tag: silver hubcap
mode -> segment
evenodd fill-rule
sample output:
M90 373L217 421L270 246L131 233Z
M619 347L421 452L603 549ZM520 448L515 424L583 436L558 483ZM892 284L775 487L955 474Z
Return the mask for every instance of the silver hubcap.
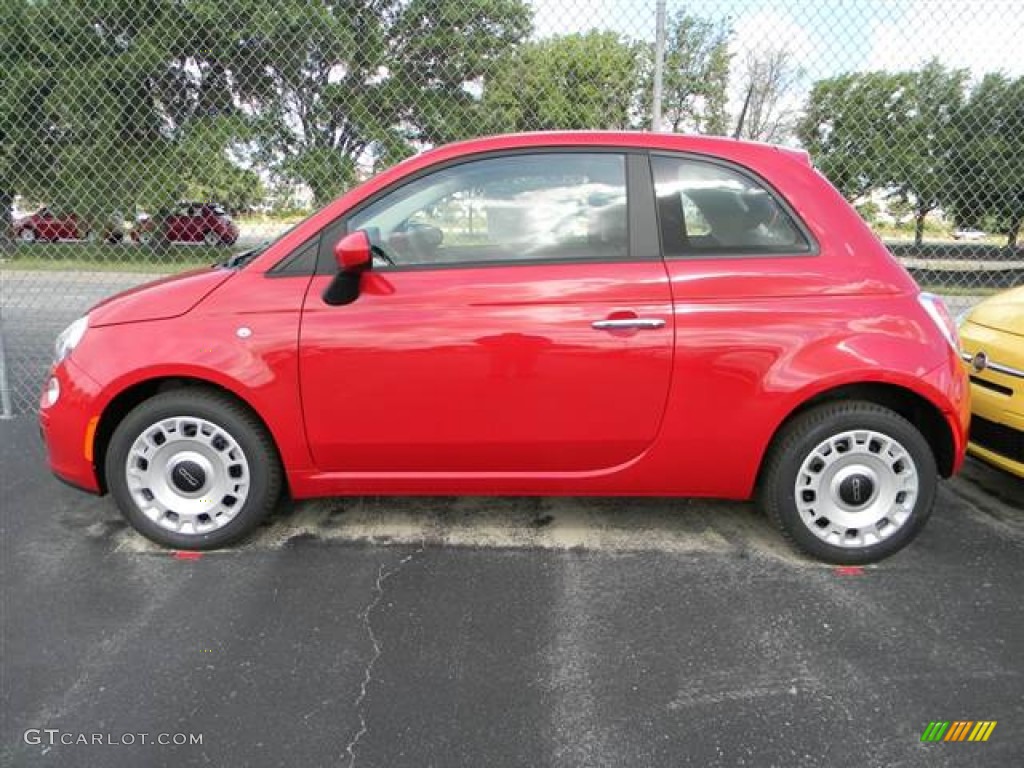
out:
M36 238L34 231L26 228L19 232L19 239L24 242L34 242Z
M795 497L800 518L810 531L827 543L846 548L861 548L876 544L899 530L912 515L919 493L919 479L916 466L907 450L897 441L887 435L869 430L854 430L841 433L822 441L804 460L797 475Z
M130 447L125 469L128 488L139 510L162 528L185 535L200 535L221 528L235 518L246 500L250 487L250 469L245 455L237 441L222 427L200 418L180 416L161 420L144 430Z
M205 236L205 241L207 245L218 245L220 242L220 237L216 233L212 232L208 232Z

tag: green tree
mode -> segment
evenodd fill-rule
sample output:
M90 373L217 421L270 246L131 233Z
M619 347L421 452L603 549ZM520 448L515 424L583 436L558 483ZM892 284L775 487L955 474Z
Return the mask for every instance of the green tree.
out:
M896 76L898 87L891 97L896 118L890 126L890 148L884 181L895 189L897 195L913 202L915 221L915 244L922 244L926 216L933 210L954 199L956 192L953 183L953 158L957 150L955 119L962 109L965 87L969 74L966 70L949 70L933 60L920 71Z
M889 189L893 196L912 203L915 220L915 243L922 243L926 215L952 197L952 160L956 151L955 119L962 107L967 71L947 69L935 60L916 72L848 74L814 84L805 115L798 127L798 137L815 158L820 170L851 200L875 188Z
M49 111L48 102L54 84L48 72L46 52L40 46L36 32L41 14L39 9L20 0L0 0L0 56L0 181L0 246L8 243L11 221L11 211L15 196L20 193L33 198L45 196L54 166L54 152L57 135L56 117Z
M241 0L211 6L232 34L214 49L232 76L238 105L250 119L255 157L282 178L307 183L320 204L354 184L358 162L379 157L389 162L411 152L416 144L443 142L464 133L477 104L471 89L496 57L530 33L531 10L520 0L356 0L311 3L306 0Z
M1006 234L1008 247L1016 246L1024 221L1024 78L1010 79L1002 74L988 74L973 90L956 119L957 137L954 161L953 184L957 194L950 205L955 221L962 226L981 226L984 219L992 220L998 230Z
M260 165L280 179L309 184L320 203L354 182L357 163L367 157L394 160L424 143L435 143L463 133L478 104L471 84L480 79L492 58L530 33L530 9L520 0L329 0L236 0L230 4L211 0L2 0L3 93L0 97L0 204L22 192L97 219L138 206L153 210L193 193L237 204L257 193L259 180L249 168Z
M797 127L798 138L813 157L817 167L847 199L853 200L882 185L887 167L888 138L887 126L896 113L888 101L897 87L892 75L884 72L846 74L814 83L804 114Z
M480 110L481 122L489 132L571 129L622 129L630 124L637 86L638 48L613 33L593 31L587 33L558 36L523 45L501 58L485 81Z
M678 12L667 23L663 78L662 112L664 123L673 132L692 132L722 135L728 132L727 95L731 57L728 46L732 30L727 20L713 20ZM653 71L653 47L648 47L645 59L644 74L641 86L641 110L643 127L649 126L652 111Z
M1 49L16 64L5 71L4 106L0 108L4 134L3 187L74 210L89 220L104 221L114 212L129 213L137 204L154 210L185 194L191 185L204 184L214 198L238 182L239 167L225 153L245 135L247 121L233 103L227 70L213 54L223 43L224 32L206 22L204 4L161 0L5 0L3 31L11 36L17 54Z

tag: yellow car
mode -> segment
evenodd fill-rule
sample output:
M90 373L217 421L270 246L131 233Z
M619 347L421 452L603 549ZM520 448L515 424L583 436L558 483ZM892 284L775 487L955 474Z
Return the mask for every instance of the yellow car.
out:
M960 327L963 359L969 370L971 384L972 414L968 452L985 461L1024 478L1024 285L983 300L966 315Z

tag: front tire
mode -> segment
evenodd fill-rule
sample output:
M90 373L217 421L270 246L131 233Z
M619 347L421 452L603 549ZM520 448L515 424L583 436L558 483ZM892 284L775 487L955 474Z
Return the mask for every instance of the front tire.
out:
M28 244L36 243L37 237L35 230L30 227L23 227L18 233L18 239L21 243Z
M802 414L785 427L772 445L764 468L758 503L787 539L812 556L834 564L863 564L883 559L908 545L923 527L932 510L939 477L932 450L917 428L897 413L872 403L859 401L846 401L821 405Z
M211 230L206 232L203 238L205 245L212 247L221 246L223 242L219 234Z
M105 459L105 474L109 489L122 512L136 530L159 545L180 549L197 550L214 549L235 542L250 533L272 510L281 492L282 474L278 454L266 429L252 413L227 395L210 390L187 388L161 393L141 403L124 418L113 433Z

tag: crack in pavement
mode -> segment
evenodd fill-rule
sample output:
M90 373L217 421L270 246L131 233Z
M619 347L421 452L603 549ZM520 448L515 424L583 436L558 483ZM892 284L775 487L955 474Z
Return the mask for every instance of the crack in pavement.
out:
M402 558L395 567L386 571L383 562L379 567L374 589L374 598L359 615L372 645L372 654L365 667L360 691L353 703L359 718L359 728L346 746L345 752L348 756L347 768L353 768L356 760L356 749L361 739L368 731L363 706L372 678L373 669L382 652L382 648L372 627L371 614L384 597L384 583L400 571L415 557L423 552L425 546L422 542L418 549Z

